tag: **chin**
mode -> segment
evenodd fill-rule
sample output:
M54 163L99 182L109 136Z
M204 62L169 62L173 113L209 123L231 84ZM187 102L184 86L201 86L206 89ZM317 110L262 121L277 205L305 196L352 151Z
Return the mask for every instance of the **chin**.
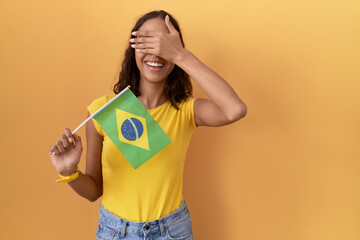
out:
M162 84L166 83L167 79L167 77L165 78L160 78L156 76L148 76L144 75L146 76L142 76L143 81L144 81L156 84Z
M166 82L168 78L169 75L173 69L173 66L171 69L167 64L162 67L164 68L156 69L154 70L150 68L145 64L147 66L144 66L143 70L142 77L145 81L149 81L149 82L162 84Z

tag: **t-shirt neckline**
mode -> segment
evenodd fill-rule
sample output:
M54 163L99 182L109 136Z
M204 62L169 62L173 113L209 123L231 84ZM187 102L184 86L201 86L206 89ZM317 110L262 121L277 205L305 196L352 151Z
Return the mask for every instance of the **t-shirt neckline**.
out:
M166 101L160 105L156 107L151 109L147 109L147 111L150 111L158 109L165 106L169 101L168 99L167 101Z

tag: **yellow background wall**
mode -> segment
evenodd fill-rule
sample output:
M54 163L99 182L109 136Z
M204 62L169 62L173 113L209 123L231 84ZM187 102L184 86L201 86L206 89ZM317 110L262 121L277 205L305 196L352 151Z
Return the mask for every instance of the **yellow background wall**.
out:
M187 48L226 79L248 105L248 116L234 124L220 128L199 128L193 137L186 164L184 186L184 195L188 202L192 217L195 239L207 240L230 239L253 240L354 240L360 239L360 62L360 2L355 0L237 1L201 1L186 0L174 2L162 0L154 1L88 1L0 0L0 112L1 130L0 185L0 239L94 239L99 212L99 201L91 203L75 194L66 184L55 184L57 176L48 156L48 147L58 139L65 127L73 129L86 118L86 107L94 98L110 93L119 72L125 46L128 42L129 32L139 16L153 9L166 9L179 20ZM194 85L196 97L205 97L198 85ZM84 155L79 168L85 169ZM85 141L84 128L79 131Z

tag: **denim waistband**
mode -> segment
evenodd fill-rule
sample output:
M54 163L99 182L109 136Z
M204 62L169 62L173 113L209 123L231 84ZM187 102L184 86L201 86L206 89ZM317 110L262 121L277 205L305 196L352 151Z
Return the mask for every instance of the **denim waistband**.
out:
M162 236L165 236L165 226L171 225L173 223L182 218L186 214L190 214L185 200L184 199L178 209L165 216L160 218L156 220L144 222L135 222L124 219L117 216L112 213L106 209L100 203L100 221L103 221L120 231L120 237L124 237L126 232L131 233L143 233L147 231L160 231Z

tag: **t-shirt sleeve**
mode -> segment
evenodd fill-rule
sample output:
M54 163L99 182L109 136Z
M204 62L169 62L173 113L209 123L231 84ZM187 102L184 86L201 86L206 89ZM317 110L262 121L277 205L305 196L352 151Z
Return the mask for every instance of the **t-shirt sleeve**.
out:
M194 129L197 127L196 125L194 113L194 103L196 99L197 98L189 98L184 102L182 107L182 111L184 111L188 121L189 121L191 128Z
M98 98L94 100L91 104L87 106L87 108L90 114L92 114L98 110L101 107L108 102L108 100L107 96L103 96L103 97ZM105 135L103 130L102 128L97 121L93 118L92 119L92 120L97 131L101 136L103 136Z

